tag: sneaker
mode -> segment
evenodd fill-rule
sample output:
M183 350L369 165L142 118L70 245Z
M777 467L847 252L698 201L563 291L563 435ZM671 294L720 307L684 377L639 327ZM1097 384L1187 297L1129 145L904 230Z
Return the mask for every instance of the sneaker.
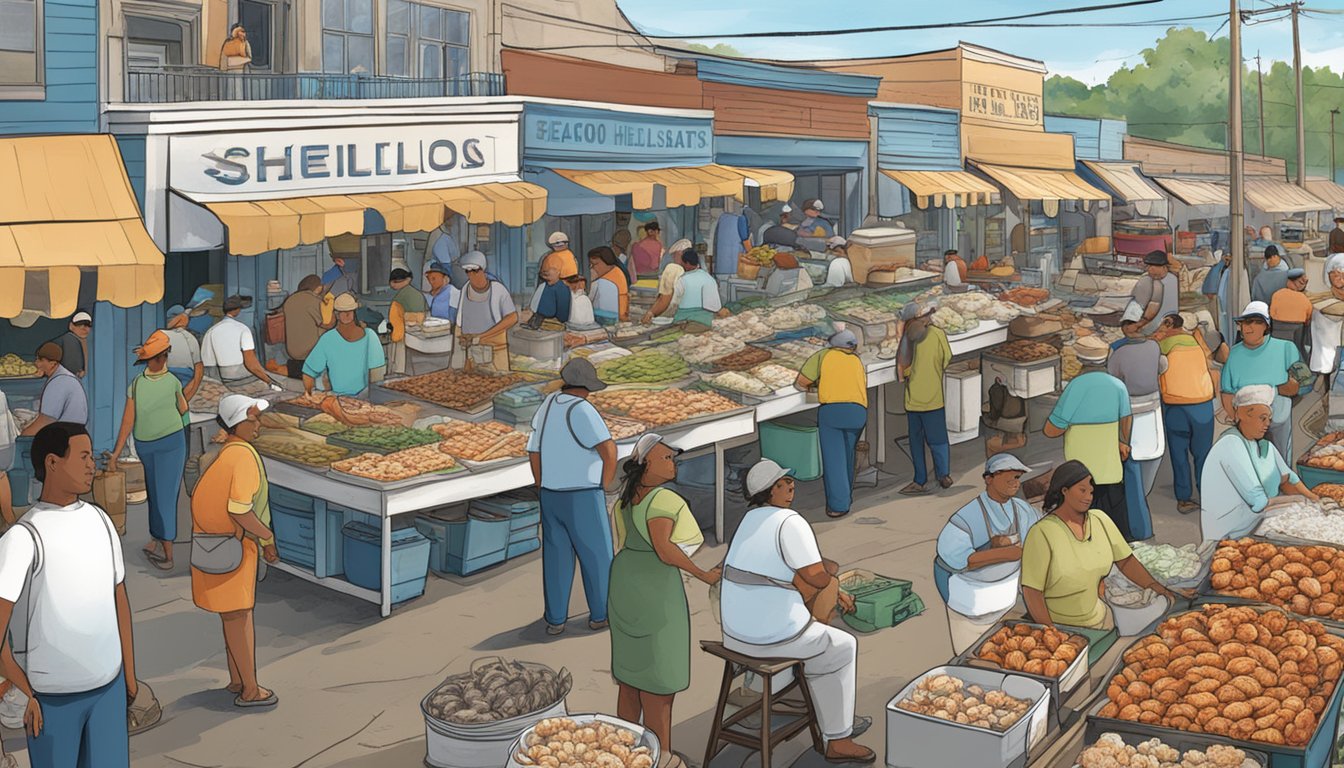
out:
M1198 502L1191 500L1178 502L1177 509L1180 514L1190 514L1198 511L1202 508Z
M561 634L565 631L565 625L555 625L547 624L547 635L557 636Z
M601 621L589 621L588 625L591 631L601 631L607 629L609 626L609 620L603 620Z
M29 698L15 686L11 686L0 700L0 724L6 728L18 730L24 728L24 716Z

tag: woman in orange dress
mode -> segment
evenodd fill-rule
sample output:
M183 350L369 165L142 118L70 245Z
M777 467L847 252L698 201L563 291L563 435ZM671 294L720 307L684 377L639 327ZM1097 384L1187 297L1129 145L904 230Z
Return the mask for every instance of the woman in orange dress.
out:
M270 563L278 558L267 522L269 518L268 483L261 459L251 444L260 431L259 413L270 405L265 401L233 394L220 398L218 422L228 434L224 447L199 479L191 499L193 536L233 536L242 540L242 555L238 567L226 573L207 573L196 567L195 557L191 571L193 601L199 608L221 615L230 679L228 690L235 694L235 707L268 707L278 703L275 693L257 684L253 614L260 553Z

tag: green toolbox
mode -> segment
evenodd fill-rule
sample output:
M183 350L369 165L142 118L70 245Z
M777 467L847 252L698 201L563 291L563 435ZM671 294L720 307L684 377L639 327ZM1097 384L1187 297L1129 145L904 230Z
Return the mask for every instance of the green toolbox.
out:
M853 597L855 605L855 613L842 615L845 622L855 630L869 632L893 626L924 611L925 607L921 598L913 592L912 582L878 575L871 572L856 569L840 574L839 579L842 590Z

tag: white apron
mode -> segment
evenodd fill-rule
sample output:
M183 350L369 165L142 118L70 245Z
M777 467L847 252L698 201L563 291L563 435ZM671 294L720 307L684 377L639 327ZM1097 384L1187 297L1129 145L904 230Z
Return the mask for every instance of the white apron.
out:
M1161 411L1160 392L1149 395L1130 397L1132 417L1131 440L1131 459L1135 461L1146 461L1160 459L1164 455L1166 446L1165 431Z
M980 624L991 624L998 621L1016 605L1019 589L1021 562L1013 561L985 566L977 569L951 573L948 580L948 608ZM982 499L976 497L989 535L1010 535L1019 543L1022 538L1017 525L1017 515L1010 505L1013 523L1007 532L1001 533L994 531Z
M1344 317L1326 314L1318 309L1311 315L1311 337L1313 341L1309 363L1312 371L1321 374L1335 374L1338 355L1338 346L1341 342L1341 333L1344 329Z

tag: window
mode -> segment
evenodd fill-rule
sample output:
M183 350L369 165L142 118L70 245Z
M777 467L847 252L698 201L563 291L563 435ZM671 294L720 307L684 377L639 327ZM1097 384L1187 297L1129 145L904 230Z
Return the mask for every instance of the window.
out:
M322 0L322 33L323 72L336 74L357 73L373 73L373 47L372 0Z
M387 13L386 70L388 75L429 79L451 78L466 75L470 70L470 15L465 12L444 9L433 6L399 0L389 0Z
M127 62L133 68L158 68L186 63L188 46L184 41L190 41L189 26L177 21L127 15L126 20L127 50Z
M42 34L42 0L0 0L0 86L32 86L42 84L42 58L43 46L39 44Z

